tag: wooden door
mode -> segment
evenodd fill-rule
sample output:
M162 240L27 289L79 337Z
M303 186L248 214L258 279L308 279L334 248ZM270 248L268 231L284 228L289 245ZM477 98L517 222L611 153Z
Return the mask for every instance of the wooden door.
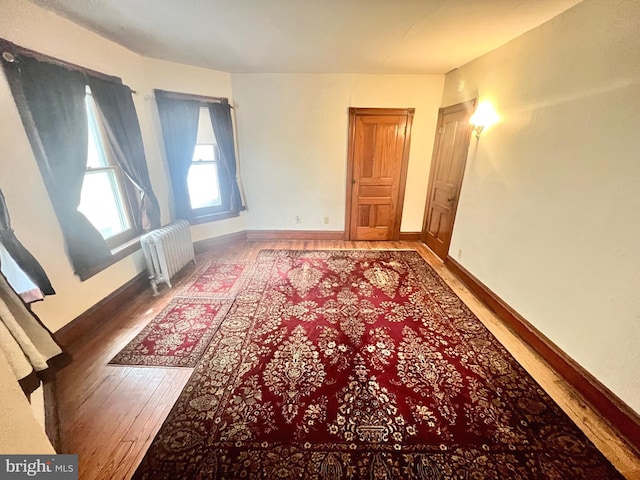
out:
M474 110L475 100L440 109L431 167L425 215L425 221L422 234L422 241L439 257L444 260L448 254L461 185L466 164L471 130L469 119Z
M347 185L346 227L347 239L356 240L391 240L398 239L404 198L411 129L414 109L392 109L350 108L349 151Z

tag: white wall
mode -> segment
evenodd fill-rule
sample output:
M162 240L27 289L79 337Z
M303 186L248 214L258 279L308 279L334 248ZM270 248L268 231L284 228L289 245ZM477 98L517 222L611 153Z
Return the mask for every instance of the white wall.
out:
M421 231L431 155L444 75L274 74L235 74L231 77L237 109L240 161L249 210L246 219L247 229L343 230L345 214L348 118L348 107L412 107L416 108L412 134L405 200L401 231ZM302 225L295 225L295 216L301 216ZM329 217L331 223L324 225L324 217Z
M164 224L170 220L169 184L152 88L207 95L231 97L231 83L229 74L145 58L24 0L3 0L0 18L0 36L19 45L80 65L109 74L122 77L123 82L138 92L134 99L140 123L152 184L160 203ZM4 74L0 73L0 153L0 185L4 192L17 236L42 264L50 277L57 294L35 305L34 310L51 330L56 331L143 270L142 254L138 251L82 283L74 274L66 254L61 232ZM198 240L244 229L243 218L239 218L193 227L193 239Z
M450 251L451 255L634 409L640 412L640 134L640 2L588 0L502 47L446 75L443 106L478 96L492 101L503 121L483 133L478 143L472 140ZM466 88L461 94L456 92L459 80L465 80Z

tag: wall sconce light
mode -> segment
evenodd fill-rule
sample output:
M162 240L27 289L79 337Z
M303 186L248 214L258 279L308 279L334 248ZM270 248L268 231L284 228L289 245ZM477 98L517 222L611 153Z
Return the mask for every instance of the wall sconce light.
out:
M476 124L472 124L472 130L475 135L475 136L478 140L484 128L484 125Z
M475 111L468 121L472 125L472 130L478 140L484 129L498 122L499 117L492 105L487 100L478 105Z

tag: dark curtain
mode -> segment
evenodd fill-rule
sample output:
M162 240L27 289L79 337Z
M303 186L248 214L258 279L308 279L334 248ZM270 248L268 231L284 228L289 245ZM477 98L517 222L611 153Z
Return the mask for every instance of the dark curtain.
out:
M158 201L152 189L137 115L129 87L89 76L87 80L105 126L117 163L140 192L140 196L138 200L139 208L134 220L138 230L148 230L160 227L160 210Z
M195 101L174 99L165 97L156 90L156 98L162 130L167 160L171 178L177 218L189 220L191 216L191 209L188 189L187 178L197 140L199 113L199 104Z
M230 112L231 108L228 103L211 103L209 107L210 118L220 154L220 160L227 178L229 187L227 190L230 196L229 201L230 211L237 213L244 208L236 176L236 159L234 139L232 121Z
M43 268L33 256L20 242L16 237L11 227L10 217L2 190L0 188L0 241L17 264L38 287L44 295L54 295L55 292Z
M110 260L112 254L102 236L78 209L87 160L88 127L84 100L85 94L85 77L82 73L66 69L60 66L26 57L18 57L12 64L4 61L3 65L46 187L62 230L69 256L76 275Z

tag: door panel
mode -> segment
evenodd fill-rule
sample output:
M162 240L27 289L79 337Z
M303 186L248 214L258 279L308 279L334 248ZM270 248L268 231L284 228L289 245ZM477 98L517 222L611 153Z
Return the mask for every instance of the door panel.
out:
M448 107L440 110L437 132L433 155L422 239L441 259L445 260L450 244L457 205L467 158L471 128L469 124L469 120L475 105L475 101Z
M399 225L405 186L411 123L414 109L354 109L350 110L350 132L347 197L347 222L346 229L351 240L391 240L399 236Z

